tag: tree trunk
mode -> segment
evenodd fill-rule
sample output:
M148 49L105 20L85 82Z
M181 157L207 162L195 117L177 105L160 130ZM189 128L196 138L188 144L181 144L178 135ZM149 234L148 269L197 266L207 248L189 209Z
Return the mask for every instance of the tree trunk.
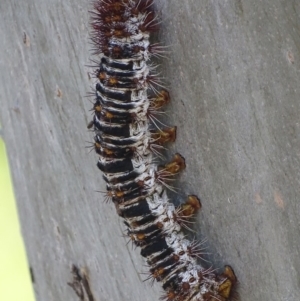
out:
M229 263L234 269L240 282L239 292L243 301L279 300L290 301L300 300L299 224L300 164L300 104L299 100L300 64L300 2L296 0L272 0L258 1L236 0L180 0L156 1L162 21L159 41L170 46L160 69L170 90L172 100L165 122L178 127L178 138L167 154L179 152L186 158L187 168L178 181L179 193L173 197L178 202L187 194L196 194L201 198L203 208L194 227L197 239L207 238L207 259L217 268ZM93 84L89 76L90 53L88 12L91 6L88 1L2 0L0 4L1 30L1 122L6 143L27 253L34 274L36 299L50 301L78 299L67 284L71 280L70 267L73 263L88 269L93 292L97 301L112 300L158 300L161 293L159 285L144 283L146 267L140 255L122 235L123 225L112 204L104 204L104 195L95 191L105 189L101 174L96 166L97 156L86 148L94 135L85 128L91 118L91 105L85 96L92 88Z

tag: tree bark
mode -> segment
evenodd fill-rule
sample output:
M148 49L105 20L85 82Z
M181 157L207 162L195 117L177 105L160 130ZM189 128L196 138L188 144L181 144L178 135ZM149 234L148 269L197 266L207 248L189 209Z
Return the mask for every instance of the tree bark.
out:
M178 181L179 193L173 197L177 203L187 194L196 194L201 198L203 208L194 227L197 239L207 238L207 258L214 267L222 268L223 264L230 264L234 269L240 282L240 294L243 301L279 300L286 301L300 300L299 224L300 164L299 94L300 66L300 1L280 0L251 1L243 0L182 0L161 1L155 0L162 21L159 41L170 46L160 69L170 90L172 101L165 121L178 126L178 138L167 154L179 152L186 158L187 168ZM0 57L1 73L1 122L6 143L26 248L35 279L34 287L37 300L76 300L76 296L67 284L71 279L70 268L73 263L88 269L95 300L158 300L161 290L159 286L142 283L147 269L140 255L122 235L123 226L112 204L103 203L103 194L94 191L105 189L101 174L96 166L97 156L86 148L93 135L85 127L91 119L89 100L84 97L92 88L88 66L91 55L89 40L88 10L92 8L88 1L2 0L0 6L2 48Z

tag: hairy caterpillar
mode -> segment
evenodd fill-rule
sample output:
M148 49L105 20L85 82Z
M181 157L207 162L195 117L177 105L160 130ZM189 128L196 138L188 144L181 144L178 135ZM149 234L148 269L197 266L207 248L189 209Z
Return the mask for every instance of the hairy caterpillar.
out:
M102 172L107 187L106 200L114 203L118 213L124 220L128 235L135 245L141 247L141 255L146 258L149 269L149 279L162 282L165 293L162 299L167 300L223 301L231 299L236 278L232 269L226 265L223 274L216 274L210 269L206 269L198 262L201 255L201 249L198 242L186 240L181 228L187 227L190 218L200 209L201 205L197 197L190 195L184 204L176 208L169 200L167 190L170 186L169 181L185 167L185 160L177 153L169 164L158 166L153 159L158 156L166 143L175 141L176 135L176 127L158 128L155 115L169 100L169 93L164 90L158 91L159 83L155 74L156 66L149 63L151 56L160 55L164 49L157 44L151 44L149 40L151 32L157 31L159 23L153 7L153 0L95 0L92 15L92 39L94 46L93 54L101 56L95 71L97 82L94 94L95 98L93 107L94 117L88 127L93 129L95 134L93 147L99 156L97 166Z

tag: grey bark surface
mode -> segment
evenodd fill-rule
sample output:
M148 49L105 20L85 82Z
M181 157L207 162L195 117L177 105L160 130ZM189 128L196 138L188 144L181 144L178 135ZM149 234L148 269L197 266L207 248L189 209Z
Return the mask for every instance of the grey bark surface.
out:
M300 263L299 259L300 191L299 83L300 57L300 1L270 0L261 1L239 0L165 0L156 2L162 22L159 40L170 47L167 60L162 61L160 69L169 87L172 99L166 122L179 126L177 142L169 148L169 155L179 151L186 159L187 168L177 181L181 191L174 198L178 202L187 194L198 194L204 207L197 218L194 235L199 239L207 238L207 258L217 269L228 263L234 268L240 282L239 292L243 301L300 301ZM95 164L98 157L84 148L93 136L85 128L91 117L89 100L83 97L91 90L92 82L88 77L90 53L88 15L89 1L69 0L36 1L1 0L0 5L0 30L2 45L0 49L1 84L0 88L1 104L0 114L3 136L6 143L27 253L35 278L34 287L37 301L78 300L74 293L66 283L71 280L70 267L73 263L88 268L93 292L97 301L112 300L158 300L162 290L141 280L147 277L139 273L147 270L141 257L122 236L123 226L112 204L103 203L103 195L94 191L105 189L102 177Z

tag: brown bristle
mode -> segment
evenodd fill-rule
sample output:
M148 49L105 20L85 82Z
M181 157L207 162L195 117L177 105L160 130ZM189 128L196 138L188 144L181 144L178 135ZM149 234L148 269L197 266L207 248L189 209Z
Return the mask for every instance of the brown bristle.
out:
M161 267L153 270L151 269L150 271L153 278L154 279L158 280L156 281L161 281L161 277L165 271L165 269Z
M153 5L153 0L139 0L141 1L136 1L136 3L132 10L132 14L137 15L139 13L144 13L152 10L151 6Z
M116 191L115 194L116 197L120 198L124 196L124 192L122 191Z
M145 19L141 25L139 25L139 29L143 32L153 32L158 30L159 29L159 25L157 21L155 19L156 16L154 12L152 11L148 13Z
M113 35L116 37L120 38L124 38L130 36L130 33L124 29L117 29L113 31Z
M161 90L159 94L155 98L151 99L150 107L156 110L160 109L162 107L170 102L170 98L169 93L165 90Z
M228 279L226 280L220 284L219 289L218 287L218 291L219 295L226 299L228 299L229 298L231 293L232 285L231 281Z
M169 291L161 297L160 296L160 300L171 301L175 300L177 296L177 294L172 290Z
M233 289L237 282L237 279L233 270L230 266L226 265L224 268L224 272L219 276L221 279L220 285L218 289L218 293L224 298L227 299L233 294Z
M105 24L113 22L113 20L112 16L104 16L103 20L104 18L104 23L107 23Z
M96 113L100 113L102 109L103 108L99 105L96 105L94 106L94 110Z
M98 77L100 81L102 81L106 79L106 73L104 72L99 72Z
M106 0L105 2L103 1L99 1L95 2L94 7L94 9L98 11L100 15L104 15L108 13L113 14L119 14L119 13L124 11L126 7L123 1L118 1Z
M113 155L114 152L113 151L106 148L103 149L105 154L109 156Z
M202 206L200 200L197 196L193 195L189 195L188 198L189 199L185 202L190 205L196 210L202 209L201 208Z
M145 238L145 234L144 233L140 233L136 235L137 239L140 240L144 240Z
M188 217L194 215L197 211L201 209L201 204L199 199L194 195L189 195L188 198L184 204L179 207L181 207L180 216L183 216Z
M108 30L104 32L104 36L107 38L111 38L113 35L113 33L109 30Z
M185 163L185 159L179 154L175 154L175 155L170 163L169 163L164 166L164 170L169 173L173 175L177 174L178 173L183 170L186 166Z
M136 228L138 225L139 224L135 221L134 221L130 223L131 228Z
M232 268L230 267L232 266L226 265L224 268L224 270L223 275L230 279L231 280L233 284L236 284L237 283L237 279L235 274Z
M108 80L108 85L112 86L116 86L114 85L118 84L119 81L118 80L116 77L110 77Z
M164 183L168 188L167 182L172 181L173 177L185 168L185 162L184 158L180 155L176 153L171 162L168 163L163 166L159 166L158 169L155 174L156 176L157 181ZM177 220L177 216L178 215L174 214L174 219Z
M111 119L115 116L113 114L109 112L105 112L105 117L109 119Z
M151 136L155 141L157 144L161 144L169 142L174 142L176 139L176 131L177 127L176 126L174 127L166 128L162 130L156 131L158 132L153 132Z
M101 149L101 144L97 142L96 143L95 141L94 146L96 153L100 151Z

